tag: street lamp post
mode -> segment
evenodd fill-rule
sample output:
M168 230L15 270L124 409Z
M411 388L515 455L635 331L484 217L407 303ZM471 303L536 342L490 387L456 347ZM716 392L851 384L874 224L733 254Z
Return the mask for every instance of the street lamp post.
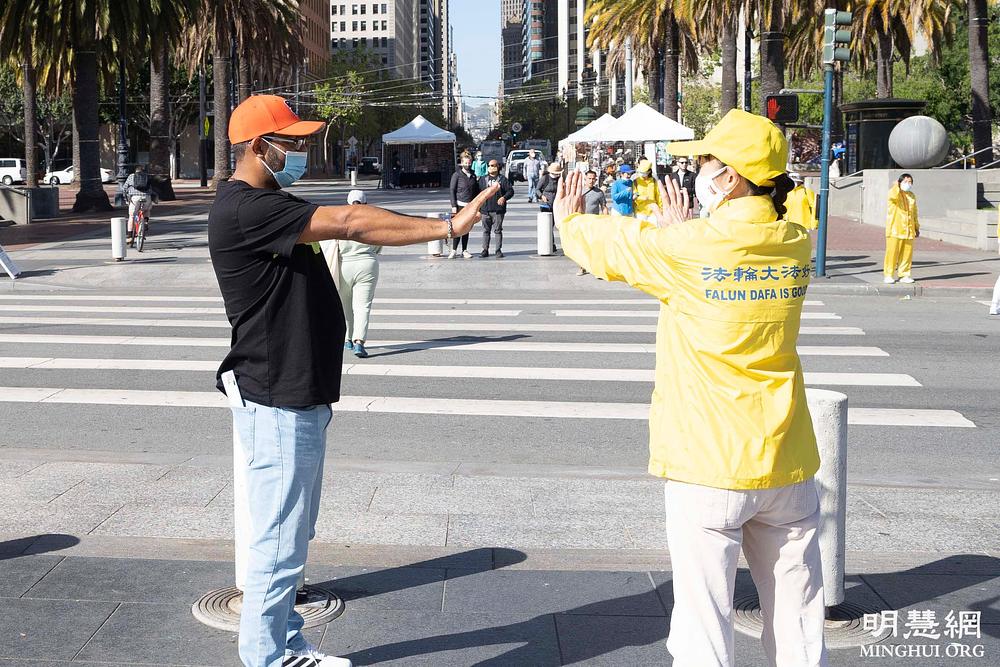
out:
M127 127L127 96L124 63L122 60L119 66L118 104L119 118L119 131L117 151L116 180L118 184L118 191L115 197L115 204L120 206L125 204L124 189L124 184L128 176L128 159L129 153Z
M199 123L198 127L199 135L199 165L200 183L201 187L207 187L207 160L208 138L208 125L206 103L206 82L203 62L199 69Z

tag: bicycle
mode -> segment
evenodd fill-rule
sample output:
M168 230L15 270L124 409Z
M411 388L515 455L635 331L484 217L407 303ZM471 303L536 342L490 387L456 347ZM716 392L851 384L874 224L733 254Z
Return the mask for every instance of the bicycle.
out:
M131 196L131 200L134 205L134 212L129 221L129 229L128 246L136 248L137 252L142 252L146 238L149 222L149 213L147 207L150 199L148 194L142 193Z

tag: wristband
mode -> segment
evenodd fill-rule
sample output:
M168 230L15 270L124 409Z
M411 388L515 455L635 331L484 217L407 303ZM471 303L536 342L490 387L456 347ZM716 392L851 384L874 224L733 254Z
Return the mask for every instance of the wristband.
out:
M447 233L446 240L449 241L453 240L453 226L452 219L449 214L445 219L447 223Z

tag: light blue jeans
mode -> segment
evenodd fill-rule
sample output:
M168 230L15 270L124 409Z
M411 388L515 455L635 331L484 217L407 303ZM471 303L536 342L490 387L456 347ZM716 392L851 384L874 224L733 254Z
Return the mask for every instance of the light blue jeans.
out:
M537 187L539 179L539 176L530 176L526 177L527 182L528 194L528 201L533 202L537 199L538 195L537 191Z
M243 408L232 408L234 423L246 461L246 481L250 510L249 552L239 635L239 655L245 667L280 667L286 650L301 651L307 646L302 634L303 619L294 609L297 583L307 561L308 541L314 537L321 491L327 427L333 414L329 405L320 405L302 409L269 407L246 401Z

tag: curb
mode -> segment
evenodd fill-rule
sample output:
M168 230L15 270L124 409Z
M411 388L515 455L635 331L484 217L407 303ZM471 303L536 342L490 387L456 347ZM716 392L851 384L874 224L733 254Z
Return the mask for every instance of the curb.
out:
M986 287L948 286L922 286L918 283L908 286L895 286L868 284L818 283L815 279L809 284L808 294L853 295L892 297L967 297L980 298L990 300L992 296L993 288Z

